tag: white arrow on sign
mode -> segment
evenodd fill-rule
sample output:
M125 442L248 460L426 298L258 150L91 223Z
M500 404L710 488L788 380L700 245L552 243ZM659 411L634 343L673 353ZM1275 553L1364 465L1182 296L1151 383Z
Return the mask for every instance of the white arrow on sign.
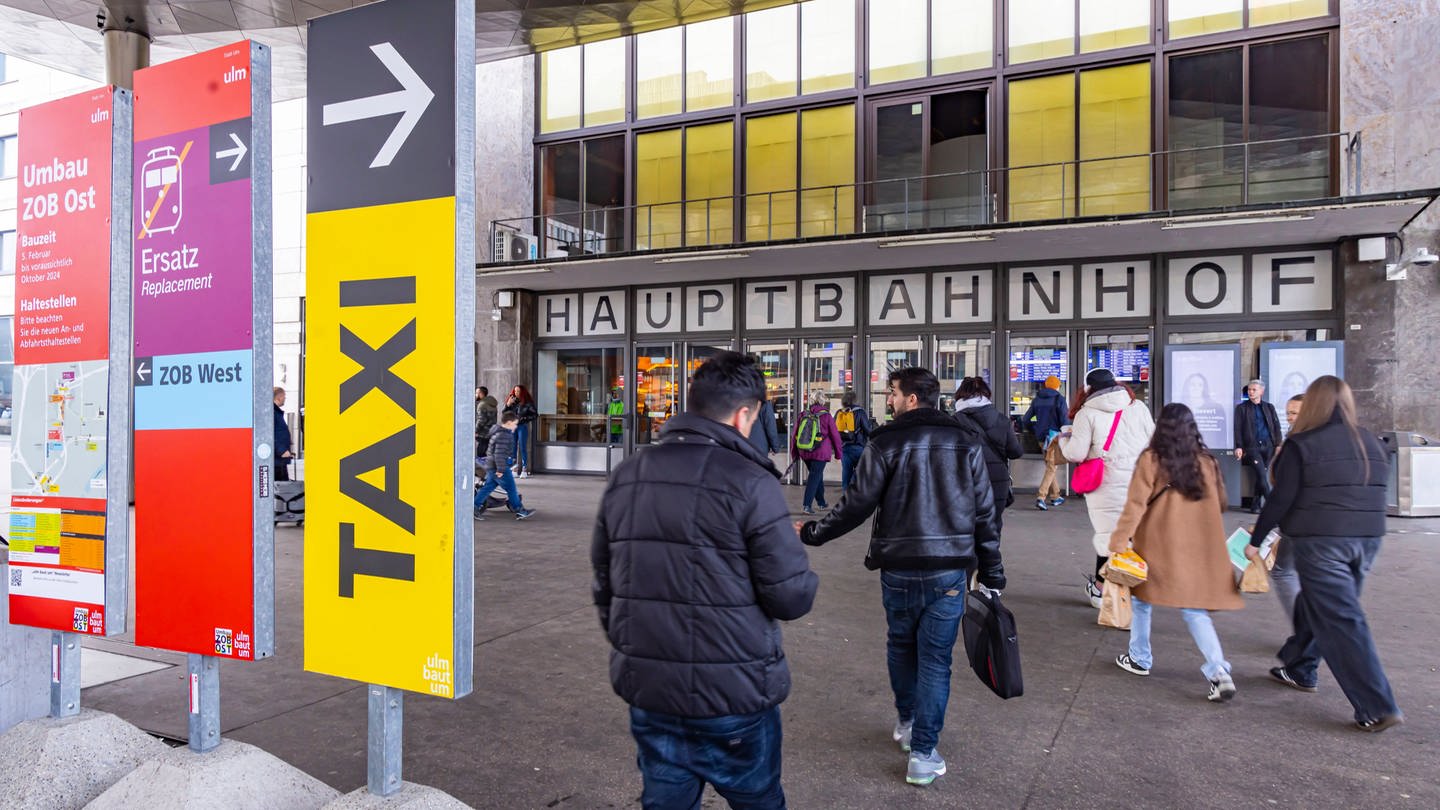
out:
M137 378L143 383L152 371L146 366L145 361L141 360L137 365L135 372Z
M227 171L232 172L236 171L240 163L244 158L248 151L247 147L241 140L235 132L228 133L230 138L235 145L233 148L217 151L214 155L216 159L222 159L230 157L235 158Z
M403 145L434 97L434 93L388 41L371 46L371 50L399 82L403 90L324 105L322 109L322 125L332 125L400 113L401 117L370 165L371 169L388 166Z

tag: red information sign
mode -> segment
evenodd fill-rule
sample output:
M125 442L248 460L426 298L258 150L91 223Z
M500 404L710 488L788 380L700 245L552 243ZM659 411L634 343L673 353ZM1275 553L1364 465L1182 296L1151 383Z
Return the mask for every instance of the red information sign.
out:
M124 630L124 567L108 573L118 580L107 583L107 561L123 560L123 528L116 548L107 548L108 454L114 437L123 442L124 418L110 436L109 314L112 291L112 142L117 114L123 112L128 123L128 95L106 87L20 111L18 220L15 286L15 346L9 596L11 621L57 630L100 635ZM116 617L106 606L119 594Z

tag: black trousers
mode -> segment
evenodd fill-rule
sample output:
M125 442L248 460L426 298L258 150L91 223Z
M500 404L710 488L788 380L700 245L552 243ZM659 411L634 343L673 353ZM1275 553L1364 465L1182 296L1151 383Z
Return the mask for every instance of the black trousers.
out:
M1255 479L1255 489L1257 501L1254 505L1258 508L1259 502L1268 499L1272 489L1270 478L1270 466L1273 459L1275 449L1273 445L1268 443L1264 443L1257 446L1243 448L1242 465L1253 472Z
M274 460L274 479L277 481L287 481L291 480L289 472L289 464L292 459L279 457Z

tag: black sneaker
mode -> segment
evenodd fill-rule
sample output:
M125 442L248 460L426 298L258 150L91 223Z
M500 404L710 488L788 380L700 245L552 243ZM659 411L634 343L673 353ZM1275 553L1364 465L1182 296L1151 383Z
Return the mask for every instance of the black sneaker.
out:
M486 507L481 507L473 509L473 519L477 521L481 521L485 520Z
M1270 668L1269 672L1273 679L1278 682L1300 691L1310 693L1314 693L1318 691L1317 685L1313 684L1305 684L1300 682L1293 677L1284 666Z
M1355 722L1356 728L1360 730L1372 733L1378 733L1392 727L1403 723L1403 714L1395 713L1397 714L1389 714L1373 719Z
M1138 664L1126 654L1120 654L1114 659L1117 666L1126 671L1138 676L1147 676L1151 673L1149 668L1143 667Z

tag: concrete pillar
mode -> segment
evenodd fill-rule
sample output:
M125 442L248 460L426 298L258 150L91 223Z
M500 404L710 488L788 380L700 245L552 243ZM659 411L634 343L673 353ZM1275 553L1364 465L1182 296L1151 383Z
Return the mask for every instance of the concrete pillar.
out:
M105 51L107 84L133 90L133 76L135 71L150 66L150 37L146 34L134 31L107 28L103 33Z

